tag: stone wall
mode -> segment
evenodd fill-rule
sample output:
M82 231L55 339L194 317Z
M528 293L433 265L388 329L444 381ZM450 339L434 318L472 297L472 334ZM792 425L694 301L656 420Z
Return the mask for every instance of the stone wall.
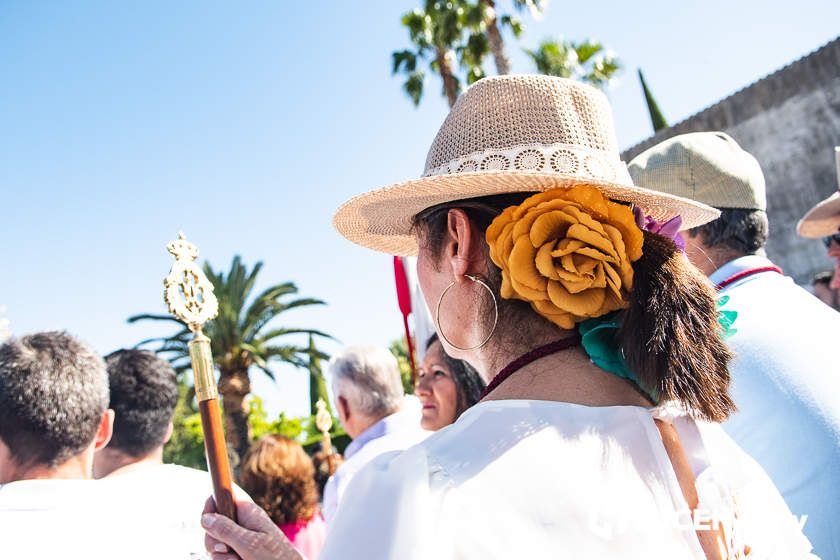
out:
M670 137L687 132L721 130L732 136L743 148L753 154L761 164L766 176L770 235L767 247L768 256L778 264L800 284L809 284L814 273L832 268L821 242L799 238L795 232L796 222L813 205L838 189L833 147L840 144L840 37L816 51L687 119L626 150L621 156L627 162L646 149Z

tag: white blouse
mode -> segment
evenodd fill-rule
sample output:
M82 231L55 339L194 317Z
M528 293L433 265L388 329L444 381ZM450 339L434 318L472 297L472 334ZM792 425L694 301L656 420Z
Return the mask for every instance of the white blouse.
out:
M719 519L735 551L749 546L750 558L807 559L811 546L774 486L759 466L733 443L717 425L634 406L592 407L549 401L509 400L481 402L469 410L456 422L405 452L383 455L360 472L350 484L320 557L324 560L430 559L475 560L525 558L704 558L693 524ZM693 521L654 421L654 416L673 422L695 475L700 504Z

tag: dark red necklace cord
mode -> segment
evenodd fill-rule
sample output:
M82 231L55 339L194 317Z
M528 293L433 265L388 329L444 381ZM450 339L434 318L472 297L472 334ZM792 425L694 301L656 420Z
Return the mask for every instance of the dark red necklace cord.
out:
M784 275L783 271L780 267L773 265L767 266L744 270L733 275L727 278L716 285L718 291L729 285L742 279L759 273L768 272L775 272Z
M517 358L500 371L485 388L481 395L480 400L484 399L488 395L513 374L527 365L541 358L579 345L581 341L580 336L576 334L574 336L556 341L536 348Z

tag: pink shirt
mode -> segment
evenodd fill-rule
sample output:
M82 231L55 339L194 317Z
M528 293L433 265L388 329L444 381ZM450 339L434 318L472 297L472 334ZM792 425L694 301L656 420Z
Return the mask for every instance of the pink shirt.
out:
M310 520L300 520L294 523L279 525L279 527L292 544L309 560L317 560L324 543L326 536L326 524L321 512L317 512Z

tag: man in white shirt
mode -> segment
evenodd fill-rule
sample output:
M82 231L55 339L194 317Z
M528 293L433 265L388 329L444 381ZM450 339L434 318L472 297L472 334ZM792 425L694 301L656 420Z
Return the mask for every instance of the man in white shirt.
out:
M163 462L163 448L173 432L172 420L179 395L176 375L170 364L149 351L123 348L105 357L110 385L110 407L115 413L113 436L107 446L97 451L94 460L94 473L105 493L117 502L131 504L127 514L148 528L150 523L158 540L165 534L168 554L178 552L177 557L188 558L202 555L204 550L203 533L199 524L201 508L212 491L212 484L208 472Z
M737 355L731 367L733 397L739 411L722 424L725 431L766 470L795 515L799 516L816 554L823 558L840 558L840 435L840 368L829 349L835 347L840 331L840 315L798 286L766 257L763 249L768 233L764 176L757 161L724 132L682 134L651 148L630 161L629 170L635 185L693 199L721 209L721 218L683 233L687 256L729 300L722 309L736 311L735 332L727 341Z
M7 341L0 346L0 545L3 557L36 559L58 557L70 558L83 553L87 558L106 557L98 553L107 548L108 531L99 522L106 507L91 477L95 450L105 447L111 436L114 414L108 407L108 381L104 363L96 352L65 332L42 332Z
M340 420L344 429L353 440L346 449L344 455L345 461L328 481L324 493L323 512L328 523L333 520L344 492L354 475L369 462L383 453L407 449L426 438L431 433L420 428L421 410L416 400L405 396L396 359L387 349L376 347L351 347L335 358L331 365L332 384Z

